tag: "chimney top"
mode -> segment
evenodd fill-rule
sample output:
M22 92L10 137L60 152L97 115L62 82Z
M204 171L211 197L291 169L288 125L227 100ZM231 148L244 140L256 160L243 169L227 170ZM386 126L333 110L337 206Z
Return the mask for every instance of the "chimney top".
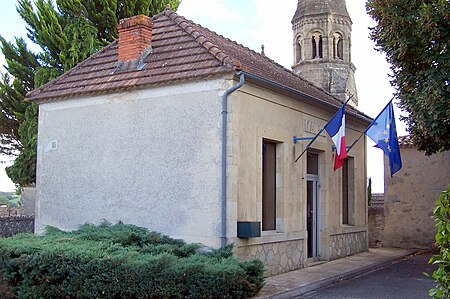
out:
M142 14L120 20L118 26L119 40L118 59L120 62L135 61L140 61L151 52L151 46L153 23L151 18Z

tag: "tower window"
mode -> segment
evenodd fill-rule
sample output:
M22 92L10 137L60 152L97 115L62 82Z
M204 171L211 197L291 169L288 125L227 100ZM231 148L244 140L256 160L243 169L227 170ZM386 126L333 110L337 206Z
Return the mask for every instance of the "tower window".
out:
M318 34L320 33L315 33L312 37L312 57L313 59L318 58L323 58L323 42L322 35Z
M302 50L301 41L301 37L299 37L296 42L295 47L295 63L298 63L302 61Z
M323 58L323 42L321 34L319 37L319 45L318 49L319 53L319 58Z
M342 36L338 33L335 33L333 36L333 58L335 59L339 59L343 60L344 53L343 52L343 40Z
M315 38L315 36L313 36L312 39L312 57L313 59L317 57L317 44Z
M342 60L343 58L343 41L342 39L338 39L337 46L337 57Z

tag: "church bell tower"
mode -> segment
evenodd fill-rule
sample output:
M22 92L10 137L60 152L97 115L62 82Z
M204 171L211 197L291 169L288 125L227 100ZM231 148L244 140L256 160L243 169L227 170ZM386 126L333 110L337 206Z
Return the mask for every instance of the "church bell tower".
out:
M325 90L344 101L352 95L354 96L348 103L356 108L358 101L354 76L355 68L351 60L351 36L352 22L347 11L345 0L298 0L297 9L292 21L293 26L294 48L294 58L293 71L300 76Z

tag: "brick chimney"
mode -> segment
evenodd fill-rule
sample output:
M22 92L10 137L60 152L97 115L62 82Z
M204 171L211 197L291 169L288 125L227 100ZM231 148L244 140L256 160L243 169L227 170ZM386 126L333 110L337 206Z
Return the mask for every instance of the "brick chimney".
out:
M135 61L141 59L151 51L151 46L153 23L150 17L142 14L128 18L120 19L118 27L119 39L118 58L120 62Z

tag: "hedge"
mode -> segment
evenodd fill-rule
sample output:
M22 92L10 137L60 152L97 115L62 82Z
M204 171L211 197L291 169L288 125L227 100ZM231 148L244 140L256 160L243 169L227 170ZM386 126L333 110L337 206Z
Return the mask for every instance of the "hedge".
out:
M231 247L224 249L201 253L197 244L188 244L139 227L119 223L115 225L104 223L99 226L85 225L72 232L63 232L54 228L49 228L44 236L28 234L17 235L10 238L0 239L0 298L160 298L246 298L256 295L263 285L264 266L257 260L241 262L231 255Z

